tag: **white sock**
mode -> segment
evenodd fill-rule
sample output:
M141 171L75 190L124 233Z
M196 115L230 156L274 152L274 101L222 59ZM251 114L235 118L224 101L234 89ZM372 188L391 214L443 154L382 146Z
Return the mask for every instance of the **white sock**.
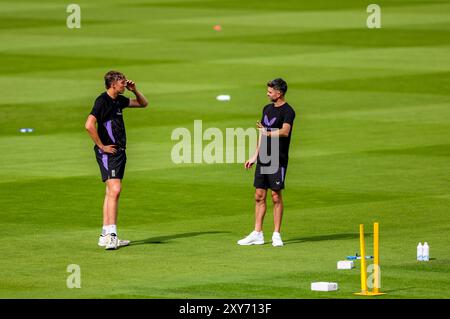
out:
M109 233L112 234L116 234L117 236L117 229L116 225L110 225L109 228Z
M273 235L277 235L280 236L280 233L278 232L273 232Z
M102 235L106 235L111 234L113 233L117 235L117 229L116 225L104 225L102 229Z

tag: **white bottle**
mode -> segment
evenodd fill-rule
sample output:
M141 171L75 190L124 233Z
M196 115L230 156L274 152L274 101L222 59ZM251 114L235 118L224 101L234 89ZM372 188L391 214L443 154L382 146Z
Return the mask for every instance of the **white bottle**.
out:
M421 243L420 241L417 247L417 260L419 261L423 261L423 247Z
M429 246L427 242L425 242L423 246L423 261L429 261Z

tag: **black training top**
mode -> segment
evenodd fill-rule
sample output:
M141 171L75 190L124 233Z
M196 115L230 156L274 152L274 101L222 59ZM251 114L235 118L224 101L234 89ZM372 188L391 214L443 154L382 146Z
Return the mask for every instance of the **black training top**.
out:
M279 138L279 164L282 166L287 166L288 162L288 156L289 148L295 115L294 109L287 103L286 103L279 107L275 107L273 102L265 106L262 113L261 124L269 131L276 129L282 129L283 123L287 123L291 125L291 129L288 136ZM265 150L265 147L267 147L267 155L271 156L271 137L261 139L260 152ZM270 163L263 163L260 161L260 157L258 154L258 163L261 165L270 165Z
M130 99L122 95L118 95L116 99L113 99L105 92L96 98L94 105L90 114L96 117L98 124L97 129L100 139L104 145L116 145L117 149L121 148L125 149L126 145L126 136L125 127L122 114L123 109L129 106Z

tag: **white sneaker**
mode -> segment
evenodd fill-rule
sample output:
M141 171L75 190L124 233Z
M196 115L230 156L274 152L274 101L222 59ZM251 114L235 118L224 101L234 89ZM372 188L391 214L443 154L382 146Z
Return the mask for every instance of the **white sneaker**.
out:
M275 247L279 247L284 246L283 242L281 238L280 233L276 232L274 232L272 238L272 245Z
M106 248L109 249L115 249L119 247L126 246L127 246L131 243L130 242L129 240L122 240L118 239L116 235L114 233L114 237L116 237L117 243L117 244L116 248ZM105 247L107 246L108 242L108 235L102 235L99 237L98 246Z
M243 239L239 240L237 243L240 245L260 245L264 244L264 239L262 230L261 232L259 232L253 231L253 232Z

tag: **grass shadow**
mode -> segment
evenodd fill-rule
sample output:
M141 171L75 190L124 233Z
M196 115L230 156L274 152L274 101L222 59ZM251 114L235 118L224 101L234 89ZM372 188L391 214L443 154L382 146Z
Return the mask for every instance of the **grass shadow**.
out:
M220 231L210 231L206 232L193 232L176 234L172 235L162 236L152 237L145 239L130 242L130 246L146 244L162 244L175 239L193 237L204 235L213 234L225 233L229 233L230 232Z
M359 234L357 233L344 233L340 234L335 234L316 236L302 237L289 239L284 241L284 244L291 244L307 242L325 241L332 240L342 240L355 239L359 239ZM366 238L372 236L372 234L366 234Z

